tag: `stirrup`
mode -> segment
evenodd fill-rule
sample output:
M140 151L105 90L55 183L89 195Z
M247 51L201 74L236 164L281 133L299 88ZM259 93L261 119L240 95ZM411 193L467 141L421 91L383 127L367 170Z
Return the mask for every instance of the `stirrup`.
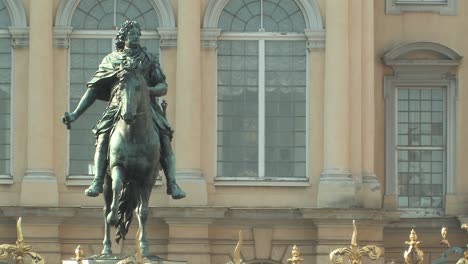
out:
M101 181L97 181L93 180L93 181L89 187L85 190L85 195L91 197L95 197L99 196L100 195L98 194L103 192L103 185Z
M167 186L167 191L166 191L169 196L170 194L172 198L175 199L181 199L186 197L186 195L184 191L176 184L178 183L169 183Z

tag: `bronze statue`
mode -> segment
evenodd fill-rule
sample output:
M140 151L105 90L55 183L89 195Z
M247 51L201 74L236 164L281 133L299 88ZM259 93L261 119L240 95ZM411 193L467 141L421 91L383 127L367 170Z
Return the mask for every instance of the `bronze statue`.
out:
M126 21L122 25L116 37L116 45L117 51L106 56L101 63L98 70L88 84L88 88L74 111L70 113L65 113L62 119L67 127L89 108L97 99L109 102L105 112L93 130L96 136L96 150L94 160L95 164L94 169L95 176L91 185L84 191L87 196L95 197L104 191L105 207L105 233L103 254L111 254L108 224L118 226L117 239L124 238L132 218L133 212L136 208L141 231L140 238L140 244L143 256L148 255L145 224L148 213L148 201L158 173L160 164L165 174L167 182L167 194L171 195L173 199L180 199L186 196L177 184L175 178L175 161L171 145L173 132L163 112L154 98L167 94L167 86L164 75L156 58L139 44L141 32L139 24L135 21Z
M150 90L153 119L161 139L162 156L160 161L167 180L167 192L174 199L180 199L185 197L185 193L178 186L175 179L175 161L171 145L173 131L161 109L154 98L164 96L167 92L167 85L165 81L165 77L159 64L155 57L139 44L141 32L139 24L135 21L126 21L121 27L116 37L116 43L117 51L106 56L101 63L98 70L88 84L88 88L74 111L70 113L64 113L63 122L68 126L86 111L97 99L110 102L107 109L93 130L96 136L96 151L94 159L94 172L95 176L91 185L86 189L85 194L92 197L98 196L103 190L103 181L108 165L107 153L108 153L109 136L114 124L118 118L118 107L117 103L119 99L114 93L118 79L117 75L121 66L131 61L138 63L143 70L143 75Z

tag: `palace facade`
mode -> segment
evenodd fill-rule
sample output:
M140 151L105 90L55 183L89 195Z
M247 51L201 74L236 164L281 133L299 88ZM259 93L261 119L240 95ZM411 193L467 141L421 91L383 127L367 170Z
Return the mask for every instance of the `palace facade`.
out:
M427 264L437 259L446 248L440 245L440 227L447 226L451 244L464 247L468 238L459 225L468 222L468 138L468 93L464 83L468 71L463 59L468 53L468 2L463 0L77 0L0 0L0 243L14 243L16 239L16 219L22 217L25 241L52 263L71 258L76 247L81 244L86 256L99 254L102 248L103 228L102 198L89 198L83 194L93 177L93 158L95 138L91 131L106 107L106 102L98 102L67 130L61 121L63 113L74 109L102 58L114 49L116 29L126 19L137 20L142 27L142 44L158 56L168 82L167 116L175 131L173 142L177 166L177 181L187 194L185 199L173 200L165 194L165 177L157 181L151 198L148 225L150 252L171 260L186 260L191 264L224 264L231 260L240 229L244 233L243 260L250 264L286 264L294 244L298 246L305 263L327 263L332 249L350 245L353 219L357 225L359 246L373 244L383 248L383 254L375 263L402 262L411 229L416 229ZM134 253L135 223L123 247L113 245L114 252Z

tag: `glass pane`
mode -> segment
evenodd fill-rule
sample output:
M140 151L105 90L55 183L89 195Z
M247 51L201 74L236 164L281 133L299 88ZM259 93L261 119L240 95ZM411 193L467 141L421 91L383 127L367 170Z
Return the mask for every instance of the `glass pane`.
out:
M263 23L263 29L267 32L304 32L305 26L305 19L299 7L294 1L288 0L263 1L263 15L261 12L261 0L251 0L247 1L241 0L232 0L224 7L217 25L225 31L246 32L258 32L262 27L262 21Z
M399 89L398 94L397 112L398 130L398 146L445 146L446 135L445 126L445 91L441 88L436 88L432 89Z
M397 116L398 135L397 135L399 151L397 151L398 163L399 206L403 208L441 208L442 204L444 180L446 170L445 165L446 130L445 89L441 88L415 88L407 89L398 89ZM438 150L423 150L422 147L436 147L441 148ZM412 150L404 150L406 147L412 147Z
M217 130L217 140L218 150L217 152L218 176L231 177L258 177L258 68L251 65L258 65L258 41L220 41L218 52L218 59Z
M443 188L445 169L445 161L440 159L445 156L445 151L441 150L397 150L398 170L398 194L399 198L398 203L401 208L414 208L415 206L419 208L440 208L436 207L441 204L439 199L431 199L438 198L442 199L444 193ZM435 200L436 204L433 203Z
M0 65L0 175L11 175L10 167L11 155L10 151L11 139L11 122L12 118L11 114L11 90L12 92L11 83L11 46L10 39L0 39L0 59L5 60ZM5 8L2 1L0 1L0 14L2 14L2 7ZM0 23L2 23L2 19L0 17ZM1 27L4 24L0 24Z
M266 177L306 177L306 148L305 144L306 126L306 88L305 84L306 68L306 47L304 42L294 41L266 41L265 50L265 91L265 147L266 159L265 163L266 171ZM294 137L295 133L300 133L302 138ZM303 50L301 53L296 49Z
M11 27L11 22L9 13L5 4L3 1L0 1L0 28L8 28L10 25Z
M102 0L98 1L92 0L81 0L73 15L71 25L77 29L107 29L111 30L121 25L126 20L136 20L140 25L143 30L155 30L158 28L159 24L156 11L150 3L149 0L140 0L136 1L124 0L115 1L116 6L114 8L114 0ZM114 14L114 10L116 10L115 17ZM114 26L114 17L116 18Z

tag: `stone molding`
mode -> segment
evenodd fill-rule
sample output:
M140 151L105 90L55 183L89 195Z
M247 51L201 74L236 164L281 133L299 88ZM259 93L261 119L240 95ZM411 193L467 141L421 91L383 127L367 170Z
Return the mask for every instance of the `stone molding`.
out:
M356 183L353 178L350 172L337 169L327 169L322 172L319 181L317 200L317 206L320 208L349 208L358 206L358 203L356 193Z
M424 73L430 70L445 73L449 72L451 68L459 66L463 57L453 50L443 45L432 42L414 42L412 43L407 43L397 46L384 54L383 59L385 64L393 68L396 74L401 73Z
M54 46L57 48L61 48L68 49L70 45L70 38L73 28L71 27L59 27L55 26L53 30L54 42Z
M426 12L438 13L441 15L449 15L453 16L457 14L457 0L435 1L420 1L404 2L400 0L385 0L385 10L386 14L391 14L398 15L407 12L411 12L415 13Z
M177 45L177 28L173 27L160 27L157 29L160 39L160 47L163 48L169 48L176 47Z
M12 46L14 49L21 48L27 48L29 45L29 27L23 26L12 26L8 28L8 30L12 38Z
M177 169L176 172L176 177L177 179L186 180L204 180L202 172L200 169Z
M307 47L309 51L316 50L324 50L325 48L326 31L321 29L317 30L318 29L305 29L304 33L307 39Z
M217 47L217 43L218 39L221 34L221 29L217 28L203 28L201 31L201 47L204 48L212 48L216 49Z
M11 21L13 27L27 27L27 20L25 10L24 8L21 0L4 0L4 2L7 7L8 11L10 15Z

